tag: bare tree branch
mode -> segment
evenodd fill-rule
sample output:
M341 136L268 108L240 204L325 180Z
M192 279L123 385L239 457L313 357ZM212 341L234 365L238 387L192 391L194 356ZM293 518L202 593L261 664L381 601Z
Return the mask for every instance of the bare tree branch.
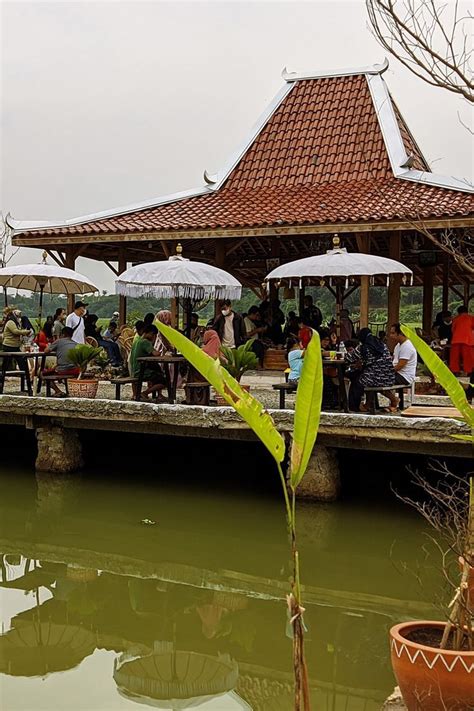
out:
M440 87L463 97L469 101L474 103L474 85L471 64L471 50L468 46L470 33L467 28L472 20L471 14L460 16L458 2L443 4L436 0L366 0L366 5L373 34L383 47L413 73L429 84Z

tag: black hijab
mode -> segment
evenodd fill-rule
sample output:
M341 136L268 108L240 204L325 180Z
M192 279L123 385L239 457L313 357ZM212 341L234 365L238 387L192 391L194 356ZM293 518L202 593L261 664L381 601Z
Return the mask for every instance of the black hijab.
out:
M363 356L368 354L370 352L374 353L377 357L381 355L385 349L385 345L378 338L374 337L369 328L364 328L360 330L358 336L360 341L362 345L361 351Z

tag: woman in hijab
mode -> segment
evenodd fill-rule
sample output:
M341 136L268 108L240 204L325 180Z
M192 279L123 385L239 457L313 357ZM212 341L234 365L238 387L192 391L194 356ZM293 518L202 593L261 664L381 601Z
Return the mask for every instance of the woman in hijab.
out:
M395 373L391 355L386 345L381 341L372 335L370 329L364 328L359 333L360 345L346 354L346 362L359 366L358 372L354 369L349 392L349 409L356 412L366 410L365 406L360 406L365 387L376 387L393 386L395 382Z
M168 354L173 351L173 347L167 339L159 332L155 341L154 350L157 351L160 356ZM156 320L172 328L172 316L171 311L167 310L160 310L156 315Z
M221 344L220 338L215 330L209 329L204 332L202 349L204 353L205 353L214 359L218 358L220 354Z

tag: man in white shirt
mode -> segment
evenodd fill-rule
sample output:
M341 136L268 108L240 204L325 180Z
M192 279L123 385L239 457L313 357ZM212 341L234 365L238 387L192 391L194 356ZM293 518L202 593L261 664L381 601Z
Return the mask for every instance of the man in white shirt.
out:
M395 384L410 386L415 381L417 364L417 351L409 339L402 333L399 322L391 326L390 331L390 336L396 343L393 354L393 364L395 372ZM391 392L388 396L391 401L392 406L398 406L398 397Z
M74 305L74 311L67 316L66 322L66 326L72 329L73 333L71 337L77 344L85 344L85 334L84 317L88 304L78 300Z

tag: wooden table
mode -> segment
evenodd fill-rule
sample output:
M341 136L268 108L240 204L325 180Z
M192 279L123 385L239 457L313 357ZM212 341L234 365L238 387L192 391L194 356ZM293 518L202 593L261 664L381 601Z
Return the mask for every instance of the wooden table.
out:
M158 364L163 367L168 393L168 403L173 405L176 401L176 394L179 371L179 365L187 361L183 356L174 356L166 355L164 356L151 356L138 358L137 361L140 365L140 369L138 379L136 395L136 400L140 400L146 366L151 363ZM171 375L171 367L174 363L173 373Z
M18 372L24 373L28 395L33 395L33 391L32 386L29 369L27 364L29 359L35 359L35 366L34 375L38 375L38 370L43 368L45 360L48 354L41 352L4 351L0 351L0 358L2 362L0 373L0 394L3 394L4 384L6 377L8 362L8 358L13 358L16 362L18 366ZM25 369L20 367L22 361L17 360L20 358L26 359L23 361L26 365ZM38 381L38 393L42 384ZM42 360L41 367L39 363L40 358Z
M347 365L343 359L331 359L322 357L323 370L326 367L333 367L337 369L338 373L338 378L339 388L338 397L340 410L349 413L345 381L345 372Z

